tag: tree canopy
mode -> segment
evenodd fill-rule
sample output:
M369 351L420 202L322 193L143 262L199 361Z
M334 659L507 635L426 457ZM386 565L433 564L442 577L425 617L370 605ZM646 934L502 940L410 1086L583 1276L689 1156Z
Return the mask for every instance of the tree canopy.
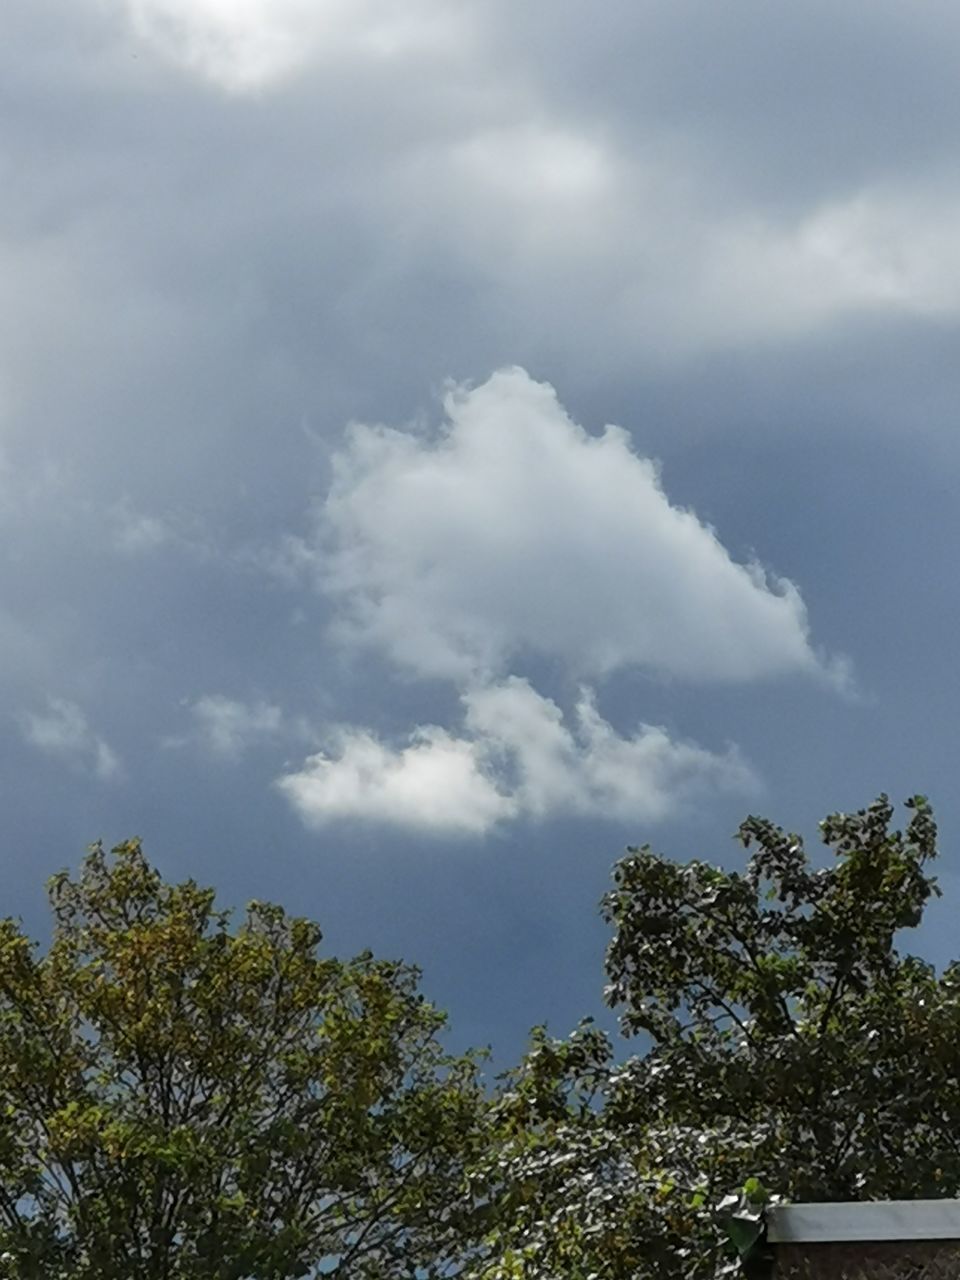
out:
M193 884L167 885L133 840L109 854L95 846L76 880L63 873L49 885L56 926L49 950L41 957L12 919L0 926L0 1266L16 1277L231 1279L324 1275L366 1278L438 1277L459 1245L466 1162L480 1131L481 1097L474 1060L448 1058L437 1039L444 1017L420 996L416 969L363 955L346 962L319 955L319 927L267 904L253 903L239 925L216 907L213 891Z
M960 1193L960 966L938 975L929 964L896 948L898 933L917 925L936 886L928 867L936 852L936 828L926 799L914 797L906 830L892 830L893 808L885 796L857 814L829 816L821 825L822 838L835 856L831 865L813 866L801 839L758 817L743 822L738 838L751 853L743 870L723 870L703 862L671 863L647 847L632 849L618 865L602 911L614 930L607 954L607 1001L618 1010L624 1034L644 1037L646 1048L617 1064L608 1038L586 1024L566 1042L541 1035L499 1103L503 1138L496 1153L504 1178L504 1208L485 1278L492 1279L567 1277L707 1276L738 1265L736 1244L745 1251L757 1236L759 1209L768 1195L807 1201L953 1196Z
M698 1280L762 1260L759 1213L770 1195L799 1201L960 1195L960 965L941 972L899 946L938 889L930 871L938 837L928 802L914 796L902 830L883 796L859 813L828 816L820 826L828 857L811 858L799 837L754 816L737 833L747 854L734 869L665 859L646 846L627 850L601 908L610 927L606 998L637 1051L625 1058L589 1019L563 1040L537 1029L524 1061L492 1087L483 1086L476 1056L451 1057L442 1046L443 1015L422 997L415 968L363 954L347 962L323 955L318 925L255 902L238 922L193 881L169 886L132 841L109 853L95 846L75 879L65 872L50 883L54 938L43 955L12 919L0 923L0 1273L23 1278L211 1280L329 1276L360 1280L632 1280L655 1277Z

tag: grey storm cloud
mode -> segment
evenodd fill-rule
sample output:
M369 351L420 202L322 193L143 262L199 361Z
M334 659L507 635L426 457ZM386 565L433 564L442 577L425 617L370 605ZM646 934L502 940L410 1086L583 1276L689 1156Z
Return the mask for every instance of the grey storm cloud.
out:
M348 419L403 421L428 403L446 377L475 378L517 362L554 381L565 400L606 418L603 385L685 378L685 370L748 351L757 375L784 351L841 335L851 343L875 324L950 326L960 301L960 260L952 243L960 189L948 179L955 15L946 6L806 6L783 14L754 3L724 10L689 4L612 5L603 24L590 20L584 5L471 3L456 11L422 0L397 17L393 6L167 0L32 4L13 2L1 57L8 89L0 243L6 302L0 322L0 453L4 494L31 551L6 564L9 627L43 632L53 668L70 653L87 666L73 694L106 687L101 655L116 646L120 663L158 662L177 684L177 661L147 631L154 607L187 629L218 571L239 673L263 633L257 610L234 619L239 592L265 590L244 567L254 551L297 531L329 480L329 459ZM149 581L151 598L117 625L118 600L128 584ZM761 528L744 552L766 558ZM202 698L216 687L178 689L178 697ZM39 660L12 649L24 675ZM659 449L670 442L667 425L652 428ZM37 671L37 696L54 682Z
M149 456L152 475L191 491L185 458L209 501L229 505L245 475L263 463L260 443L236 450L238 431L262 441L282 416L306 412L332 431L350 414L387 410L385 380L410 409L439 377L476 376L501 363L563 363L571 381L677 355L802 338L825 325L849 326L871 316L955 315L960 274L950 236L960 197L951 173L952 61L959 23L945 7L805 6L785 14L753 3L723 10L695 4L614 6L604 23L587 22L583 5L468 6L440 40L417 39L435 15L425 3L392 39L382 6L247 4L223 7L192 0L89 4L14 7L14 36L6 46L15 107L6 129L8 183L2 251L8 293L0 374L25 430L54 432L67 404L81 432L58 433L73 466L135 472L137 457ZM228 71L264 46L278 63L265 82L233 82Z
M732 828L762 784L772 812L797 823L884 786L944 794L949 831L957 706L951 640L960 619L955 569L960 286L957 68L960 16L948 3L700 3L566 0L410 0L7 0L3 19L0 244L0 708L9 732L0 743L12 904L36 871L34 850L72 849L119 826L207 860L188 873L236 882L238 893L328 899L344 946L389 946L452 974L451 951L482 935L483 962L463 964L458 993L472 1010L513 982L474 980L495 963L472 911L507 921L501 977L518 969L513 938L557 934L542 943L552 991L570 993L604 872L583 848L608 852L650 821L685 850ZM448 443L450 466L423 506L405 500L441 445L445 388L484 388L495 371L520 367L576 429L566 467L549 451L571 426L549 429L539 473L498 415L478 475ZM491 854L440 873L418 844L423 833L496 835ZM849 653L864 699L838 697L835 653ZM488 524L439 517L458 484ZM620 508L582 458L607 450ZM564 549L563 590L539 590L552 546ZM663 530L688 530L696 573ZM516 500L543 514L542 537L516 514ZM643 525L657 555L624 554ZM550 1016L577 1018L564 993ZM366 499L380 485L384 519ZM545 1011L513 1012L521 1028Z

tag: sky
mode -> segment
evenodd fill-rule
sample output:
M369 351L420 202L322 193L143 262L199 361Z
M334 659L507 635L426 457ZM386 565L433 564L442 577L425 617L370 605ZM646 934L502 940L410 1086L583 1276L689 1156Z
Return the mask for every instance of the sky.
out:
M318 920L338 955L372 950L422 965L426 995L450 1011L452 1044L492 1045L497 1064L516 1060L534 1023L561 1034L602 1009L604 927L597 906L624 847L648 842L669 856L739 865L732 832L750 812L815 838L820 817L889 795L929 794L942 825L941 900L909 945L941 964L955 954L960 799L957 795L960 488L960 10L948 3L637 0L455 0L5 0L0 54L0 795L5 823L1 909L45 937L45 877L79 861L88 842L138 836L165 875L215 884L225 905L267 898Z

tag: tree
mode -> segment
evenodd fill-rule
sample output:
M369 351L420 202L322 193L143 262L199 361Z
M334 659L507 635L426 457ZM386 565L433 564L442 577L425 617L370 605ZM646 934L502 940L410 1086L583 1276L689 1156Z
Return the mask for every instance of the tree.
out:
M319 955L320 928L264 903L253 903L237 928L205 887L165 883L134 840L107 854L96 845L77 879L61 873L49 885L56 930L42 956L13 920L0 921L0 1269L10 1276L102 1280L233 1280L327 1275L362 1280L449 1275L448 1259L462 1248L468 1224L467 1173L481 1135L484 1105L473 1057L448 1058L438 1040L444 1017L419 994L417 970L365 954L347 962Z
M627 851L602 908L614 932L607 954L608 1000L640 1051L619 1062L608 1036L587 1021L563 1041L536 1030L531 1051L488 1101L473 1057L450 1058L438 1042L443 1017L419 995L417 970L364 955L347 962L321 956L318 926L255 902L238 927L197 884L167 885L133 841L108 854L94 847L77 880L64 873L51 883L54 940L42 956L13 920L0 923L0 1274L61 1280L277 1280L326 1274L356 1280L633 1280L643 1276L697 1280L736 1265L757 1235L760 1208L770 1194L804 1200L960 1195L960 966L942 972L897 948L900 931L917 926L936 886L928 867L936 852L936 829L926 799L915 796L905 830L892 829L893 809L885 796L857 814L831 816L820 826L833 863L815 866L798 837L752 817L738 831L749 857L739 870L668 861L645 847Z
M820 824L823 839L836 855L831 866L813 866L799 838L762 819L749 817L737 834L751 855L742 871L665 860L646 847L631 849L618 865L602 911L615 931L606 956L608 1004L620 1010L623 1033L645 1037L645 1049L617 1065L607 1037L586 1025L565 1043L540 1035L498 1103L500 1142L488 1168L501 1213L476 1274L487 1280L563 1277L707 1276L736 1263L735 1242L745 1252L759 1232L759 1208L770 1193L798 1201L960 1195L960 965L937 975L929 964L896 948L898 932L917 925L936 885L927 868L936 853L936 824L923 796L907 802L912 815L905 831L892 830L893 808L885 796L854 815L833 815Z

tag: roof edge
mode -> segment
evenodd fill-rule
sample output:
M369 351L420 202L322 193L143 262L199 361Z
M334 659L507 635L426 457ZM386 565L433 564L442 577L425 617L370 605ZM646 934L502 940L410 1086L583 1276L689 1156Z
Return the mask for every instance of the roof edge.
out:
M935 1200L811 1203L774 1206L766 1211L767 1240L772 1243L799 1243L952 1239L960 1240L960 1199Z

